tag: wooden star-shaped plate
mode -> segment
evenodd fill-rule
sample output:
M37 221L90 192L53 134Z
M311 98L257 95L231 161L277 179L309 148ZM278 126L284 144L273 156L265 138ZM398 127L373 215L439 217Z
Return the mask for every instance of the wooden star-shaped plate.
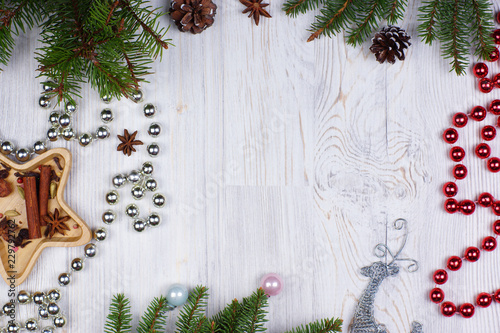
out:
M60 217L69 217L65 222L68 230L64 229L64 233L56 233L49 237L45 235L47 226L40 226L41 237L34 239L25 239L23 245L17 246L12 242L8 243L9 235L0 237L0 272L3 278L10 286L13 282L16 286L26 280L42 251L47 247L69 247L83 245L91 240L91 231L84 221L68 206L64 199L64 192L68 179L72 161L70 151L59 147L46 152L25 164L18 164L0 154L0 172L5 177L6 171L10 169L8 176L3 179L12 192L6 196L0 197L0 213L3 217L0 221L5 218L15 223L15 228L9 227L13 237L18 237L20 229L28 229L26 204L23 184L18 176L30 173L39 173L40 166L47 165L52 169L51 190L54 197L48 200L47 211L53 214L57 209Z

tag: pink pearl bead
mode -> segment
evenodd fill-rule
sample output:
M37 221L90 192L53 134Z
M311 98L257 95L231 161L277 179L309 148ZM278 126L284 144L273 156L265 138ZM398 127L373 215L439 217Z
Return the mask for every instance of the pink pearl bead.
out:
M267 295L271 296L275 296L279 294L281 291L283 287L283 283L281 277L277 274L273 273L269 273L264 276L261 280L261 287L263 288Z

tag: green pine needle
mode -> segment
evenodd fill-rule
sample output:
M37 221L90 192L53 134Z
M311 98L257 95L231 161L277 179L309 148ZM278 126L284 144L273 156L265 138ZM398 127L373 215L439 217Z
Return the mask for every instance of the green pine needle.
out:
M130 303L128 299L123 294L119 294L114 296L110 305L109 312L105 325L104 332L107 333L131 333L131 324L132 316L130 312Z
M249 297L243 299L240 314L238 320L238 327L237 332L242 333L249 333L262 332L266 331L264 324L267 320L266 317L267 313L266 308L268 305L268 297L263 289L261 287Z
M470 29L470 33L472 37L472 41L474 46L474 54L484 60L489 60L490 53L495 49L494 40L491 35L491 32L494 28L492 20L493 14L489 2L486 0L468 0L469 11L473 17Z
M156 333L164 330L166 323L166 313L171 307L164 296L160 296L153 299L140 321L137 328L137 333Z
M305 14L307 11L314 10L324 3L324 0L291 0L289 1L284 3L282 8L286 13L286 14L290 16L295 17L300 13Z
M201 286L197 286L190 294L182 310L179 315L179 318L176 324L178 333L186 333L205 332L208 330L209 324L205 315L208 297L208 288Z
M235 298L231 303L227 305L222 311L211 319L211 332L224 333L238 333L238 318L240 315L242 306Z
M311 323L307 325L303 325L289 331L284 333L323 333L338 332L342 332L342 325L343 321L341 319L337 319L331 318L333 319L325 319Z

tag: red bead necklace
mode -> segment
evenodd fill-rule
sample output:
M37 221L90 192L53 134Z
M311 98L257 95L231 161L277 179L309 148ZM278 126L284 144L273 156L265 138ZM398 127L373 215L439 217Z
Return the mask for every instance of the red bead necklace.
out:
M492 91L495 87L500 89L500 73L496 74L492 79L486 77L488 74L489 70L488 66L484 63L480 62L475 64L473 68L473 73L478 79L478 87L480 91L484 93L488 93ZM489 55L489 61L492 62L498 61L500 57L500 52L496 47ZM491 36L493 37L495 44L500 45L500 29L497 29L492 32ZM500 11L496 16L497 23L500 23Z

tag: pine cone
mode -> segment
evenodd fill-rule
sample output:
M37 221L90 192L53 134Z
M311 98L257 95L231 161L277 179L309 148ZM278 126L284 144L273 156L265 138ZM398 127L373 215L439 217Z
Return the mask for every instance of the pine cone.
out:
M394 64L396 60L396 56L401 61L405 59L404 50L412 44L409 41L411 37L406 34L405 30L395 26L389 26L383 28L380 32L376 33L372 41L372 45L369 50L374 53L377 61L382 64L386 59L389 63Z
M172 0L170 14L175 23L178 27L180 31L185 32L189 31L194 34L200 33L214 23L214 17L216 13L217 6L210 0Z

